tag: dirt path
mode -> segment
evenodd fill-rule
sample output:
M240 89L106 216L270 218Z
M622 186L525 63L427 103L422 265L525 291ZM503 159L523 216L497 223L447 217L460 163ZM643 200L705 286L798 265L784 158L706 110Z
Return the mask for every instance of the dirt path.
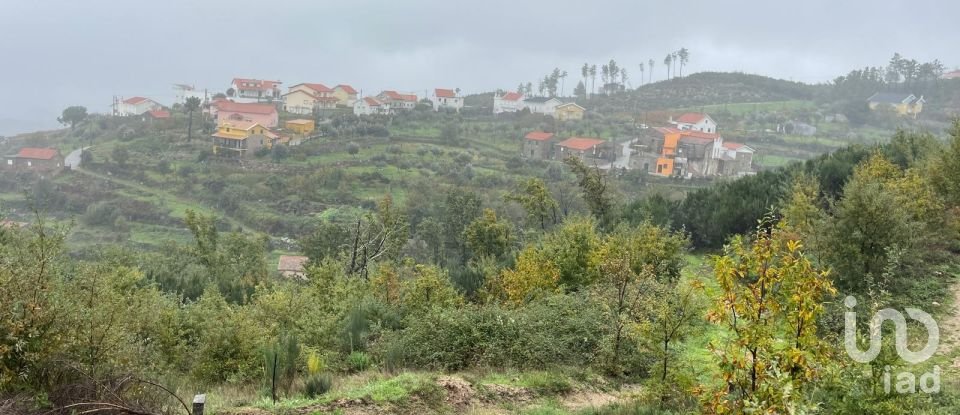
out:
M938 352L949 356L955 354L960 346L960 282L954 284L951 290L953 297L952 311L944 315L939 323L940 337L940 346ZM952 364L953 368L960 368L960 356L955 356Z

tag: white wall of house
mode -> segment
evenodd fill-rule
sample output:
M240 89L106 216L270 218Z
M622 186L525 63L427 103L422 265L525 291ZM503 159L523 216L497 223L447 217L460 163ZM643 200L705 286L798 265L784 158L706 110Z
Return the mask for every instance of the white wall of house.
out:
M551 99L544 102L535 102L523 101L521 110L526 107L532 113L554 116L557 106L561 104L560 100L555 99Z
M520 111L522 108L522 104L524 97L522 96L517 100L507 100L502 98L501 96L495 95L494 99L493 110L494 114L506 113L510 113Z
M458 111L463 108L463 97L455 97L451 98L443 97L438 97L433 93L429 99L432 103L434 110L438 111L443 108L452 109Z
M141 115L149 111L162 108L162 106L154 101L147 99L136 104L131 104L124 102L119 103L115 112L118 116L128 116Z

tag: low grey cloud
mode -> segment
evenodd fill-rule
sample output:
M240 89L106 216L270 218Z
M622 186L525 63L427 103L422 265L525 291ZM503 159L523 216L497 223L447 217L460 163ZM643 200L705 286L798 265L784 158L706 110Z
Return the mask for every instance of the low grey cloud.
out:
M950 20L960 12L960 3L930 0L900 1L825 1L786 2L751 0L708 1L680 0L667 2L598 0L590 2L409 0L405 1L209 0L171 0L159 2L45 0L41 1L0 0L0 52L5 93L0 99L0 135L56 126L55 118L64 106L82 104L94 112L107 112L112 96L146 95L169 105L173 98L172 83L187 83L221 92L234 76L278 79L289 85L300 82L349 83L369 94L387 88L418 92L434 87L458 87L468 92L483 92L538 79L556 66L571 73L566 89L573 88L583 62L600 63L614 58L637 78L638 63L655 59L654 80L664 78L663 56L684 46L692 52L687 72L715 70L757 73L805 82L824 82L855 67L884 64L895 51L919 60L940 59L950 67L960 64L952 39L958 38L960 27Z

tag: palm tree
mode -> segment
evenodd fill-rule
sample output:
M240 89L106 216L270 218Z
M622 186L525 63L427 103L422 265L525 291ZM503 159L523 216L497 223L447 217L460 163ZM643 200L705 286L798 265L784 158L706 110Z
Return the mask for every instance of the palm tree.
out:
M655 60L651 58L648 62L648 67L650 75L649 76L649 82L652 82L652 78L654 70L655 62L656 64Z
M561 86L560 95L558 96L562 97L564 96L565 86L565 79L568 75L568 72L564 69L559 77L561 80Z
M639 66L640 76L640 85L638 86L642 86L644 77L645 66L643 62L642 62L637 66Z
M588 63L584 63L583 67L581 68L581 72L583 79L584 86L585 88L590 72L590 67Z
M681 48L677 53L678 56L680 60L680 75L682 78L683 74L682 71L684 66L688 63L689 57L689 51L685 48Z
M667 80L671 79L670 78L671 72L670 73L671 66L670 68L673 59L671 54L668 53L665 58L663 62L665 64L667 71Z
M188 142L192 140L192 127L193 113L200 108L201 102L200 98L196 97L188 97L185 101L184 108L188 115L188 135L187 140Z
M677 69L679 58L678 59L678 54L677 52L673 52L671 56L672 56L673 68L673 77L675 78L677 75Z
M590 75L592 79L591 84L591 94L595 94L595 84L597 72L597 68L596 64L595 64L590 67Z

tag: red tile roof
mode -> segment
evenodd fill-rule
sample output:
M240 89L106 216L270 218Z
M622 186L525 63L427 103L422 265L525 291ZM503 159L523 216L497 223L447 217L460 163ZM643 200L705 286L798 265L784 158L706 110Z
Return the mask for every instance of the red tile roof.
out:
M545 132L541 131L534 131L526 134L525 138L529 140L542 141L548 140L554 136L554 133Z
M674 134L678 133L685 137L692 137L704 139L710 139L712 140L717 138L721 135L713 133L708 133L695 130L682 130L672 127L656 127L655 130L661 133L666 134Z
M338 88L342 89L342 90L348 94L353 95L357 94L357 92L354 88L349 85L344 84L340 84L335 87L335 89Z
M223 111L256 114L271 114L276 112L276 108L272 105L268 104L242 103L237 103L229 101L218 101L214 103L219 111Z
M334 91L330 88L320 83L303 83L290 87L290 90L300 85L303 85L318 93L329 93Z
M604 140L593 138L573 137L556 144L559 146L581 151L588 150L600 144L605 143Z
M16 157L20 158L24 158L42 160L50 160L56 157L59 153L57 149L51 148L21 148L16 156Z
M158 119L166 119L170 118L171 115L169 111L163 110L152 110L147 113L153 118Z
M401 94L396 91L391 90L387 90L382 92L382 94L393 100L404 101L416 101L417 99L416 95L408 94Z
M522 98L522 94L515 92L508 92L500 98L503 100L513 101L517 101Z
M695 124L706 118L706 115L702 113L686 113L681 115L675 119L676 122L681 123Z
M281 255L278 262L278 271L288 271L303 272L305 263L310 259L305 256L297 256Z
M264 80L251 79L241 78L234 78L232 82L239 89L250 90L248 89L263 90L272 90L278 87L282 82L278 81ZM253 84L253 86L246 86L242 84Z
M455 98L456 94L454 90L437 88L436 90L435 88L435 94L437 97L446 98Z
M367 105L372 106L380 106L381 102L374 98L370 97L367 97L363 98Z
M752 149L744 144L740 143L732 142L723 142L723 147L727 149L737 151L743 149L752 151Z
M123 101L124 103L132 105L135 105L147 100L149 99L142 97L136 96L127 99Z

